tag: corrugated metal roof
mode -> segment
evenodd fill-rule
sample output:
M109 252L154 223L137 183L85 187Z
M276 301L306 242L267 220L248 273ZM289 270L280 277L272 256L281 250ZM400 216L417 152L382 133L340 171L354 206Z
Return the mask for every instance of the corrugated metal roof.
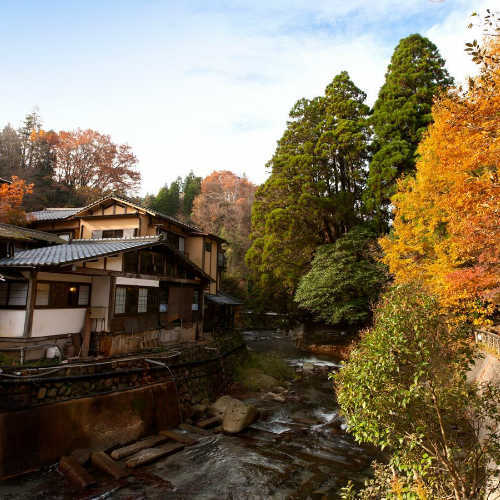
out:
M244 302L225 294L220 293L216 294L207 294L206 296L207 300L208 300L220 305L242 305L243 303Z
M80 207L78 208L47 208L43 210L31 212L27 213L27 217L29 221L40 221L57 220L64 219L73 215L83 209Z
M44 232L8 224L0 223L0 238L28 241L45 241L55 243L65 243L65 241L54 234Z
M65 244L53 246L20 251L15 253L14 257L0 259L0 266L5 267L17 267L26 266L31 267L59 265L96 258L102 256L117 253L136 248L147 246L158 241L157 239L152 239L139 238L127 240L114 239L102 240L80 240Z

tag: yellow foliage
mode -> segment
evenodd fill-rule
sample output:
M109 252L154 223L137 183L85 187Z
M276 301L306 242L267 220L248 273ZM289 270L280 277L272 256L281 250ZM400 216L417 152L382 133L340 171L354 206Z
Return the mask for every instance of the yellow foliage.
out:
M392 233L379 241L385 253L384 260L398 282L419 281L439 296L444 307L481 323L495 307L487 301L488 293L500 287L500 188L498 171L500 156L500 76L498 58L500 51L500 41L493 41L487 49L497 63L484 67L467 92L453 91L437 100L432 111L434 121L418 149L419 158L415 177L407 177L399 182L397 194L392 199L395 217Z

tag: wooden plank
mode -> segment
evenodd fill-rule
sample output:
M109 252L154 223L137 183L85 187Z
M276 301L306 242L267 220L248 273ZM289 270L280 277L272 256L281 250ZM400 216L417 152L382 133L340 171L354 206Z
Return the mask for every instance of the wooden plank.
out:
M144 449L153 447L159 444L162 444L169 440L169 437L164 435L158 435L156 436L150 436L141 440L121 448L115 450L111 453L111 457L116 460L119 460L134 454Z
M129 475L129 471L121 464L117 462L104 452L100 451L101 452L93 452L91 456L91 463L96 467L115 478L116 479L121 479Z
M167 443L167 444L154 448L148 448L140 451L136 454L129 458L126 462L127 467L133 468L150 463L160 458L168 456L177 452L183 449L184 445L180 443Z
M198 443L198 440L195 439L191 437L186 434L182 433L172 430L161 430L160 434L165 436L170 439L177 442L182 443L186 445L193 445Z
M222 422L222 420L219 416L215 416L207 419L202 420L197 423L197 426L203 429L206 429L214 427L218 425Z
M78 462L74 457L69 456L65 456L60 459L59 466L59 471L63 474L74 484L81 488L85 488L94 484L95 484L95 480Z
M205 436L212 435L209 431L187 424L184 423L179 425L179 429L180 428L189 432Z

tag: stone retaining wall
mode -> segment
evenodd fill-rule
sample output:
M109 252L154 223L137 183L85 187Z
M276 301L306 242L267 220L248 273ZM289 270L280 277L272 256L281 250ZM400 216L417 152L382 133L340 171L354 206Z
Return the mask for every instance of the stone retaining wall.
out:
M36 370L23 369L23 374L30 373L31 381L7 377L16 375L16 369L8 367L0 376L0 477L23 472L35 467L56 461L59 457L78 447L104 449L131 441L164 428L175 426L190 416L192 406L206 400L213 401L225 392L232 381L234 368L247 353L241 337L232 334L218 336L207 343L178 346L176 352L152 353L128 359L112 360L74 365L62 365L40 369L46 372L52 368L53 372L43 376L36 376Z
M241 337L228 335L200 344L186 344L162 353L141 354L135 357L89 363L59 365L37 369L29 369L6 367L0 377L0 410L15 410L95 395L122 391L168 381L175 381L182 407L188 407L206 398L211 399L224 392L232 378L233 363L230 358L238 355L233 349L242 345Z

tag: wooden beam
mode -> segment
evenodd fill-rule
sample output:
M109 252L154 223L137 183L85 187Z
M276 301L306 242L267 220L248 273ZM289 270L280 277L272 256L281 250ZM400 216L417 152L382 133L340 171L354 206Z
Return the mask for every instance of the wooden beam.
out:
M28 338L32 336L33 312L36 299L37 279L37 271L30 271L30 277L28 283L27 301L26 308L25 321L24 326L23 337Z
M118 214L112 215L114 214L96 215L85 215L81 216L81 219L90 219L94 220L98 219L115 218L132 218L137 217L137 214L133 213L127 213L123 214Z

